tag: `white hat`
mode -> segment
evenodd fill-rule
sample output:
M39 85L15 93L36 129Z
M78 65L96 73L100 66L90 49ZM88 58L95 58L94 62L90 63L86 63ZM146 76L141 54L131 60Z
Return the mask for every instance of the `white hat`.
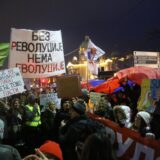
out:
M150 114L147 112L145 111L141 111L136 114L138 115L145 121L146 125L149 125L151 118Z

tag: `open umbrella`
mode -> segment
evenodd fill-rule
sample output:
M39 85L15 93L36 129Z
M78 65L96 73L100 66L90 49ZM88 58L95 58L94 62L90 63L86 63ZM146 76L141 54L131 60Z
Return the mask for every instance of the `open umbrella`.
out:
M127 79L131 80L136 83L140 85L143 79L160 79L160 69L156 68L153 68L141 66L134 66L136 67L132 67L121 70L115 73L116 77L120 80L127 78Z
M96 92L103 93L108 93L106 94L110 93L113 93L115 89L118 89L116 88L120 87L119 80L117 77L112 77L114 78L109 79L105 82L101 84L94 88L95 93Z
M87 81L89 82L85 81L82 81L81 83L81 87L84 88L88 88L86 89L90 90L99 85L105 82L105 80L92 79L92 80Z

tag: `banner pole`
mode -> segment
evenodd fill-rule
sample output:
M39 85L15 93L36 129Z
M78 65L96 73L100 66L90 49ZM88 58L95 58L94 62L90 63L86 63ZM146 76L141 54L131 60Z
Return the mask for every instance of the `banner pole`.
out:
M87 91L89 87L88 86L88 71L89 73L88 66L88 58L87 61L87 67L86 65L87 69Z

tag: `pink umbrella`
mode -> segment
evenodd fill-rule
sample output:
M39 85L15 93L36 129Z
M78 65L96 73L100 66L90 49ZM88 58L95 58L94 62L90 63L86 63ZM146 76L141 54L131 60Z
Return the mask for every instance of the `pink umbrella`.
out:
M136 67L132 67L121 70L115 73L116 77L118 77L119 80L125 79L126 78L131 80L136 83L140 85L143 79L160 79L160 69L147 67L141 66L134 66Z

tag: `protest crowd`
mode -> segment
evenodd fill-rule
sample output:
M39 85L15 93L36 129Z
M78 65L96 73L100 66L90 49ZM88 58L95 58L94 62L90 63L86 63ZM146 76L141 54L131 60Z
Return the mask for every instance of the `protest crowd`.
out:
M25 92L1 99L0 104L0 120L1 142L0 157L6 157L6 153L9 157L4 159L22 159L28 160L32 158L46 159L73 160L81 160L102 159L107 160L116 159L116 154L115 154L117 146L114 145L112 137L105 126L101 123L90 118L89 114L92 114L113 121L122 128L125 127L138 132L140 136L145 137L151 140L154 139L159 141L160 137L159 119L160 111L160 100L155 101L155 110L151 113L144 111L138 111L136 107L140 93L140 86L130 86L125 82L123 82L124 91L119 91L112 94L103 94L95 106L90 100L88 89L82 89L82 94L80 97L64 98L62 97L59 110L54 101L50 102L44 105L40 105L40 93L47 94L55 93L56 89L47 88L36 94L37 90L32 89Z
M40 30L36 31L12 28L11 33L9 68L4 70L0 71L0 159L5 160L66 160L160 160L160 98L159 94L160 82L160 77L159 70L154 71L150 68L143 68L137 67L137 71L129 69L124 75L120 73L123 78L115 77L106 80L105 85L100 87L105 92L94 87L89 89L88 84L85 88L81 86L81 79L80 75L66 75L65 63L62 42L61 31L54 31ZM80 47L82 57L84 56L87 60L86 64L87 76L89 73L96 77L98 70L98 66L97 59L106 53L94 44L88 37L85 44ZM53 85L45 85L39 84L38 86L28 85L27 80L46 78L55 76L57 78ZM144 73L136 76L136 82L130 78L128 72L137 73L140 69L144 69ZM142 79L148 77L144 74L148 71L151 76L143 84ZM89 82L87 77L87 83Z

